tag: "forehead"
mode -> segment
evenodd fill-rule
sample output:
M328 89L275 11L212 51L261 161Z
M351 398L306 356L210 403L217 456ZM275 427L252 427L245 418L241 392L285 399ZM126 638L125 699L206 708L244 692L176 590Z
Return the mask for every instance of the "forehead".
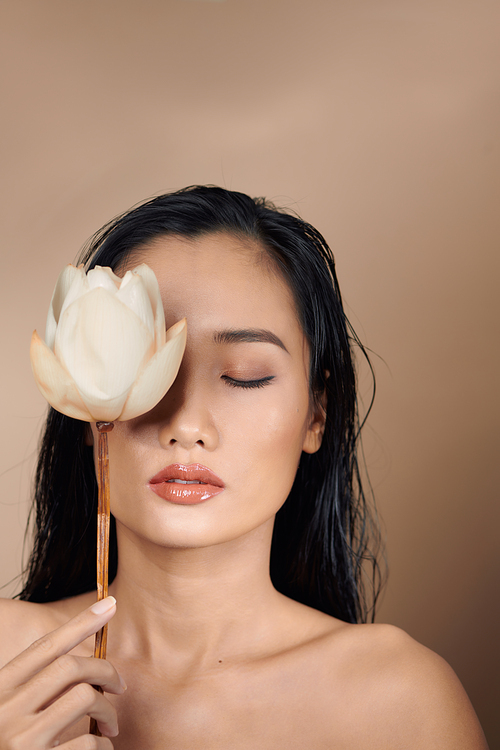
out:
M250 238L242 238L226 233L215 233L192 239L174 236L159 237L138 249L127 265L131 268L141 262L147 263L157 276L165 309L167 327L183 316L188 318L188 324L210 325L214 329L237 327L275 327L285 332L303 337L292 293L277 267L261 244Z

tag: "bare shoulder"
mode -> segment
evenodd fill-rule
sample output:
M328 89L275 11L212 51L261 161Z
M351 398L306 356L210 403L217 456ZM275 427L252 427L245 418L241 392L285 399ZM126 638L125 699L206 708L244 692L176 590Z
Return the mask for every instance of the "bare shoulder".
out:
M0 667L3 666L35 641L64 624L69 619L87 606L94 598L92 594L49 603L35 603L21 600L0 598Z
M1 598L0 603L0 666L4 666L9 661L26 648L33 642L51 630L50 620L43 605L24 601Z
M460 682L451 667L439 656L413 639L401 629L388 625L359 625L343 624L340 628L336 626L324 641L325 651L329 651L331 663L337 665L331 676L332 695L336 695L339 689L343 689L344 711L349 723L360 732L359 741L371 740L369 745L373 750L393 748L436 750L487 750L487 744L473 708Z

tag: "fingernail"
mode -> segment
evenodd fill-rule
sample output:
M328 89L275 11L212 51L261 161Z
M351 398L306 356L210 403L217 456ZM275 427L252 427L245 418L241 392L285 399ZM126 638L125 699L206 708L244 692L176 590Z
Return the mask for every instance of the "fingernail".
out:
M122 676L120 674L119 676L121 685L124 691L127 690L127 686Z
M112 596L109 596L93 604L90 608L93 613L99 615L103 614L109 611L116 603L116 599Z

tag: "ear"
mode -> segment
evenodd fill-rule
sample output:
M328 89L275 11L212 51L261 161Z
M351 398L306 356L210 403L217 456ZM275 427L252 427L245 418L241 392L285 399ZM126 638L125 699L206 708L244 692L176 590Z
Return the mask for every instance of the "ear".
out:
M311 407L311 412L310 421L303 445L303 451L311 454L317 452L321 446L326 423L326 412L327 402L326 389L322 393L314 396L314 402Z
M94 440L91 425L90 423L86 423L84 429L84 442L86 446L93 446L94 444Z

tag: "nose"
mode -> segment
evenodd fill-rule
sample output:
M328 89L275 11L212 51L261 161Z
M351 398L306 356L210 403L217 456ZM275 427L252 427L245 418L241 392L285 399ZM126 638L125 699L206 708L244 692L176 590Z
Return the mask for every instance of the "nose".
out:
M201 384L190 381L180 373L171 388L157 408L161 409L161 416L158 431L159 444L165 449L176 445L187 451L191 450L196 446L212 452L219 443L219 435L210 406L210 399L206 388Z

